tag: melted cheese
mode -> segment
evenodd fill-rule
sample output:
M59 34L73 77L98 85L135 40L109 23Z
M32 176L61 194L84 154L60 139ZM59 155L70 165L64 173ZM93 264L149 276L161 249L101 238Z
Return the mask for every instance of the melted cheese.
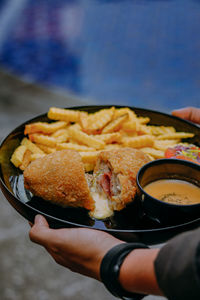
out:
M112 214L113 216L113 210L110 209L109 205L108 200L103 192L102 194L96 192L94 188L92 188L91 191L91 195L93 198L95 202L95 207L94 211L90 212L90 216L97 219L104 219L110 217Z

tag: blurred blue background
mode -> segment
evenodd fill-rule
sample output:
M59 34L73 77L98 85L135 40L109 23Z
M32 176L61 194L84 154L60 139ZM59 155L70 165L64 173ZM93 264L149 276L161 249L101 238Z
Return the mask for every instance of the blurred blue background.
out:
M74 94L83 99L90 99L93 104L113 104L130 105L154 109L168 112L175 108L190 105L199 106L200 90L200 1L194 0L55 0L0 0L0 64L1 68L19 76L25 81L38 83L52 89L57 88Z

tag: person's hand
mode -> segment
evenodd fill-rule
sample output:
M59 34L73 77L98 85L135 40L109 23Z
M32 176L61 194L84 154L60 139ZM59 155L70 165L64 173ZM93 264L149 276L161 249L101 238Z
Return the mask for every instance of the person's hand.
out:
M172 111L172 115L182 118L195 123L200 124L200 110L199 108L189 107L185 107L187 108L183 108L176 110Z
M100 280L100 273L99 275L100 265L103 257L109 249L118 244L123 242L112 236L102 231L92 229L82 228L58 229L50 229L48 224L45 218L40 215L36 215L35 222L31 229L29 234L31 241L44 246L57 263L68 268L73 271Z

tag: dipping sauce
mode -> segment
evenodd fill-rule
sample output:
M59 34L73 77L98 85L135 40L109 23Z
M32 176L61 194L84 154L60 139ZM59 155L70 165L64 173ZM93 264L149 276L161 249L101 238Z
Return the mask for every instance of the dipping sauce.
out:
M166 179L162 179L153 182L149 184L144 187L144 191L155 198L162 201L174 204L187 205L195 204L200 203L200 188L193 184L185 181L184 180Z

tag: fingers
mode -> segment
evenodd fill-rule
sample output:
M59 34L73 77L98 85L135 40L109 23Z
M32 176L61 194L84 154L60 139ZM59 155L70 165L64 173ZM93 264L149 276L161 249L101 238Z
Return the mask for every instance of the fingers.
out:
M41 245L46 246L47 246L50 239L51 231L51 230L49 227L48 223L44 217L40 215L36 215L34 224L33 225L29 233L30 240Z
M187 108L183 108L176 110L175 109L172 113L172 115L188 120L195 123L200 124L200 110L199 108L189 107L185 107Z

